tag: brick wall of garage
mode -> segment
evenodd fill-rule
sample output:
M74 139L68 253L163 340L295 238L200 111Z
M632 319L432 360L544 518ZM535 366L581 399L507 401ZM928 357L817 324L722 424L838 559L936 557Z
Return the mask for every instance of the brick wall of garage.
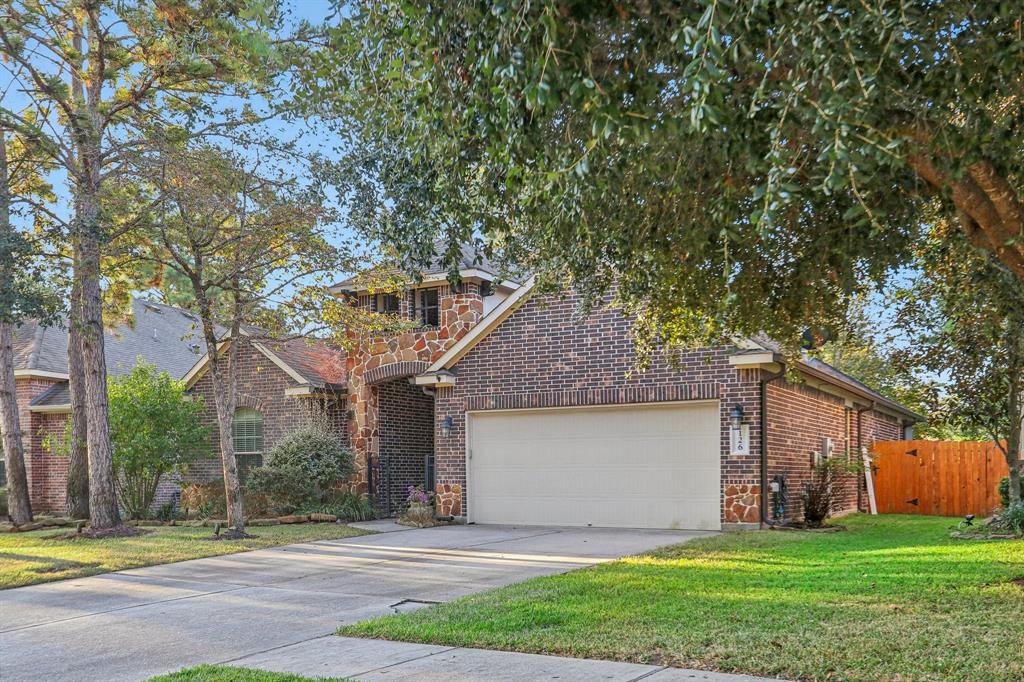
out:
M803 384L793 384L783 379L776 379L768 383L767 394L768 405L767 414L768 480L780 474L785 478L787 492L785 520L802 519L801 494L810 479L814 452L822 452L825 437L832 440L834 457L847 457L849 443L847 437L851 415L843 399ZM836 490L835 511L848 511L856 509L858 496L858 476L849 475L842 478Z
M776 379L768 383L767 435L769 480L778 473L785 477L788 492L785 519L789 521L802 519L801 494L811 477L812 452L822 452L824 438L831 438L835 457L850 457L859 462L861 445L869 448L876 440L894 440L902 437L902 426L897 418L877 411L847 407L844 399L805 384L793 384L784 379ZM834 511L838 513L867 509L863 475L852 474L841 478L836 491ZM770 492L768 502L771 510Z
M529 300L468 353L453 369L457 379L455 387L436 390L435 424L451 415L454 424L448 439L435 434L436 467L439 497L457 498L440 506L442 513L464 514L466 510L465 424L467 410L607 405L707 399L719 399L723 416L721 433L723 522L757 522L759 487L759 371L737 370L728 364L729 348L713 348L680 354L672 364L662 357L654 357L645 372L637 371L635 350L631 335L631 322L620 311L606 306L594 311L588 318L578 321L576 313L579 300L575 293L557 297L539 295ZM742 404L751 430L750 454L740 457L730 456L727 411L736 403Z

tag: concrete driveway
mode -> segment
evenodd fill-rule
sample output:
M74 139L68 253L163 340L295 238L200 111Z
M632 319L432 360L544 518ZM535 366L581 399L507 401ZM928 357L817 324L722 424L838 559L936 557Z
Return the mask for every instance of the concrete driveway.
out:
M340 625L458 597L542 575L555 574L711 534L704 532L488 526L454 526L413 530L378 522L377 529L395 531L342 540L321 541L131 570L99 576L0 591L0 681L68 680L85 681L139 680L199 663L223 663L330 634Z

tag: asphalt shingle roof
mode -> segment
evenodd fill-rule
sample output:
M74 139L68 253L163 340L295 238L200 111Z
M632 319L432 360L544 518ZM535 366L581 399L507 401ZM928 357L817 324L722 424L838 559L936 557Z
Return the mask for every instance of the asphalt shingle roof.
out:
M297 338L281 341L261 342L264 347L308 381L311 386L318 388L339 388L345 386L347 374L345 364L347 355L341 350L333 347L323 340Z
M197 362L203 346L198 318L187 311L141 299L134 299L132 305L133 323L105 331L105 353L108 373L114 375L127 373L136 365L138 357L179 379ZM32 319L22 324L15 332L14 344L15 369L66 374L68 370L67 357L68 334L66 324L43 327ZM67 387L64 383L56 385L36 398L32 404L68 404Z
M457 265L459 270L477 269L497 279L509 273L503 273L501 268L490 260L471 243L460 244ZM445 262L445 253L447 249L447 242L443 240L434 242L434 255L430 262L420 271L423 276L448 274L449 269ZM344 288L353 284L357 279L349 277L333 286L337 288Z

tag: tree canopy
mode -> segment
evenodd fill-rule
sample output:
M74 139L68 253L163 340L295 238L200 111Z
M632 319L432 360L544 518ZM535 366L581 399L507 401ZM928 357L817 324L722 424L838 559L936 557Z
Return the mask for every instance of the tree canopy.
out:
M1006 455L1013 483L1018 491L1022 464L1020 460L1022 429L1024 425L1024 283L1010 273L992 256L976 252L950 224L938 220L919 250L920 274L912 284L899 292L897 303L898 322L909 342L895 354L899 366L921 369L943 376L948 393L943 405L943 422L972 424L987 438L996 442Z
M851 296L910 258L926 213L935 209L1016 278L1024 279L1021 194L1022 130L1021 11L1011 3L944 2L798 2L706 0L692 3L481 2L407 3L373 0L338 16L329 45L308 68L297 94L352 135L350 162L362 172L345 190L354 223L402 248L408 263L423 264L437 235L456 243L481 237L489 249L535 271L551 287L570 281L587 294L603 293L615 283L621 301L648 321L638 329L663 343L766 331L793 348L809 325L839 326Z
M150 364L138 363L130 373L112 378L108 385L110 404L111 437L114 445L114 466L117 483L118 499L130 518L148 518L160 483L165 474L182 471L208 448L209 429L202 423L203 401L185 394L183 384Z

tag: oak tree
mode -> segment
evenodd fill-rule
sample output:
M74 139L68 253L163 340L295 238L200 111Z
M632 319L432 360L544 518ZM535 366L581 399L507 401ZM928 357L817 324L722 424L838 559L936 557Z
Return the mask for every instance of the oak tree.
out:
M642 314L638 332L661 343L765 332L796 349L805 328L841 324L849 297L910 259L925 214L935 205L973 245L987 252L1019 280L1024 280L1024 206L1021 201L1024 137L1021 7L1012 3L967 1L903 2L732 0L626 3L541 1L413 3L371 0L336 16L329 44L308 67L296 93L312 112L334 120L352 139L348 159L362 176L346 189L353 223L399 247L418 265L430 258L432 241L445 236L454 263L459 242L481 235L492 251L537 272L550 288L569 282L595 300L614 285L626 308Z

